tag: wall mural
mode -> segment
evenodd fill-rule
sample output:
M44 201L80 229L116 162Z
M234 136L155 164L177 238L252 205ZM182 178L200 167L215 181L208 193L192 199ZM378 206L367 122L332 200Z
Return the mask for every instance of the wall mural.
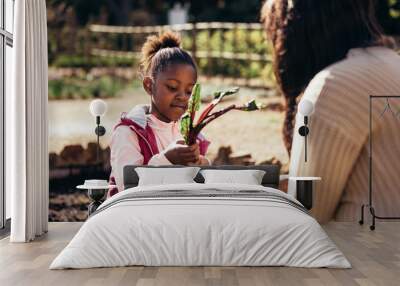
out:
M93 42L86 44L82 47L71 47L60 39L54 52L49 51L49 103L50 217L50 221L80 221L86 219L89 200L85 190L75 189L87 179L108 179L111 172L110 155L110 144L114 127L120 120L122 112L128 112L138 105L151 103L151 98L143 87L139 69L140 50L148 35L139 30L132 31L128 38L123 38L124 34L120 34L117 27L93 25L85 28L74 27L75 31L62 29L69 43L78 42L89 35ZM282 172L287 172L288 155L282 140L282 127L284 119L284 106L282 98L276 89L268 54L268 47L264 39L264 33L260 24L246 25L233 25L229 23L222 23L215 25L204 23L194 36L192 30L176 31L181 37L183 49L192 54L196 50L194 59L198 68L198 88L191 104L197 108L194 124L198 126L190 130L190 112L185 113L183 122L179 129L188 144L200 132L210 142L205 156L214 165L232 164L246 165L272 163L282 165ZM94 99L101 99L107 104L107 111L101 118L101 124L106 130L104 136L100 137L99 159L97 160L96 118L90 113L89 106ZM60 36L49 23L49 40ZM158 26L143 27L143 29L153 29L156 36ZM248 47L253 47L251 53L244 53Z
M86 219L89 199L85 190L75 188L89 178L108 180L112 171L111 149L113 130L120 121L122 112L129 113L136 106L154 102L144 80L149 74L144 73L142 51L148 36L171 30L180 36L180 45L190 56L196 64L196 86L192 85L185 90L186 94L192 94L190 101L181 106L176 106L181 112L183 120L179 122L179 132L184 144L208 142L206 150L199 150L210 163L216 165L230 164L235 165L276 164L281 166L281 173L288 173L288 142L283 142L282 129L285 119L286 102L276 85L272 64L272 49L265 38L265 32L259 18L262 1L257 0L235 1L235 5L228 5L223 1L186 1L182 11L176 11L175 1L139 1L133 8L129 1L118 1L112 5L110 1L63 1L47 0L48 18L49 84L49 105L50 221L81 221ZM389 1L390 5L381 0L378 17L390 33L398 33L400 29L392 20L398 16L398 1ZM94 99L103 99L107 110L101 117L101 123L106 133L97 140L95 132L97 121L88 108ZM170 161L178 162L181 157L169 154ZM167 26L168 20L173 22L179 26ZM161 103L162 112L158 111L158 115L166 115ZM177 88L169 84L168 89ZM152 109L161 107L155 104ZM205 139L197 142L198 137ZM217 6L210 10L210 5ZM191 74L183 72L184 76Z

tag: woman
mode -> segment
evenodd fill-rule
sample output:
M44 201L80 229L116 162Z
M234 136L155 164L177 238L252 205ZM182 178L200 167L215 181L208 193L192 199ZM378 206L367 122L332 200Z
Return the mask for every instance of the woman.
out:
M286 100L287 105L284 132L284 140L290 155L290 176L321 176L323 181L316 183L315 193L316 198L312 212L319 221L326 222L334 217L339 220L354 220L359 218L361 204L367 202L368 188L368 117L369 95L400 95L400 57L396 52L384 46L390 41L384 37L374 15L374 2L370 0L268 0L262 8L262 17L267 35L273 46L274 54L274 69L278 85ZM399 122L389 115L380 116L380 111L384 109L385 100L378 99L374 107L374 120L380 120L373 129L374 143L374 203L378 216L400 216L400 176L396 174L399 169L400 141ZM304 119L299 115L295 118L296 107L300 97L313 101L316 110L310 118L309 155L308 162L304 163L304 139L296 132ZM395 112L400 104L394 101L390 103ZM294 186L289 184L289 192L295 194Z

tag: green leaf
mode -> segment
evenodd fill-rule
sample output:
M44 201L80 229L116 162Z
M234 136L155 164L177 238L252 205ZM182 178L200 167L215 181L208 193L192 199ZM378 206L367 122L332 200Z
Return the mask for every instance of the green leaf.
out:
M244 105L244 111L250 111L259 110L260 108L260 104L259 106L256 102L256 100L252 99L254 100L252 100L248 102Z
M200 108L201 100L201 95L200 93L201 89L200 84L196 84L193 88L187 111L186 112L182 117L181 120L180 130L185 140L186 144L189 144L189 135L191 131L191 128L193 128L193 121L195 116L196 110L197 112Z
M193 86L192 94L190 99L189 106L188 108L191 113L194 111L198 111L200 107L201 100L201 96L200 91L201 93L201 88L200 84L196 83L194 87Z
M219 99L219 101L222 100L223 97L235 94L239 91L239 87L235 87L228 89L229 90L215 92L214 95L214 99Z
M180 126L180 131L187 145L188 141L188 140L191 122L190 114L188 113L186 113L182 116Z

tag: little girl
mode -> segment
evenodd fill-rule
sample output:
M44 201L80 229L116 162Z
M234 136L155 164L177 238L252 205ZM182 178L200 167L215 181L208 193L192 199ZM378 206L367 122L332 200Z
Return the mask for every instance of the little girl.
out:
M109 190L109 197L123 190L123 168L127 165L169 165L173 164L186 165L194 164L199 165L210 164L204 156L210 143L200 136L197 143L191 146L186 146L180 133L178 121L187 109L192 90L197 80L197 68L192 58L187 52L180 48L180 38L172 32L167 32L160 36L152 36L148 38L142 49L142 60L140 65L144 90L150 95L151 101L150 105L138 105L127 113L123 113L119 122L114 128L110 144L111 152L111 163L112 171L110 177L110 182L118 187Z

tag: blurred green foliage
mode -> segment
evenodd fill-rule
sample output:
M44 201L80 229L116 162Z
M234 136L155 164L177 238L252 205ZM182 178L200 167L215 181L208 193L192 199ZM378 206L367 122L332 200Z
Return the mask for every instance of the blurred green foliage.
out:
M271 49L265 40L263 30L251 30L238 29L232 30L199 31L196 36L196 43L197 51L202 52L225 52L246 54L267 55L271 54ZM274 85L274 79L271 63L264 61L251 61L247 59L199 58L197 62L199 68L200 74L212 76L221 76L237 78L249 78L247 79L260 78L269 85ZM76 53L71 54L67 53L57 53L52 56L52 61L49 60L50 65L54 67L61 68L69 67L74 68L82 68L88 71L92 68L97 67L131 67L135 69L138 67L138 59L102 57L91 56L84 53L88 48L80 45L76 49ZM193 40L192 35L183 33L182 38L183 46L188 52L192 50ZM107 43L115 49L119 50L123 48L118 46L119 38L112 35L106 39ZM132 48L135 50L140 50L140 45Z
M89 69L95 67L113 67L117 66L122 67L128 67L135 66L137 61L132 59L127 58L115 57L107 57L85 56L77 54L76 55L62 54L58 54L55 58L51 64L52 66L57 67L67 67L82 68Z
M260 10L265 0L204 0L200 1L196 0L145 0L147 1L131 0L46 0L48 9L56 12L57 16L53 18L49 15L54 21L61 23L66 21L69 10L73 10L76 17L76 22L81 28L93 22L97 23L113 25L141 25L166 24L168 11L177 2L189 5L189 18L191 22L210 21L233 22L258 22L260 17ZM393 34L400 35L400 0L375 0L377 17L388 34Z
M204 52L210 51L215 52L227 52L244 54L271 55L271 48L266 41L262 30L254 30L250 31L241 29L235 30L218 30L213 32L201 31L197 33L196 41L197 51ZM271 63L264 61L250 61L246 59L240 60L236 59L212 58L199 58L198 65L201 74L213 76L219 75L223 76L241 78L260 78L265 81L270 85L274 85L274 77ZM184 49L191 51L193 42L191 35L183 34L182 40Z
M49 80L49 89L48 93L49 99L85 99L95 97L107 98L116 96L120 91L137 86L136 82L130 82L110 76L101 76L103 77L93 78L65 77L58 79Z
M258 22L260 9L264 0L236 0L231 2L224 0L183 1L167 0L132 1L128 0L46 0L48 12L48 39L49 61L50 66L61 68L82 68L88 72L95 67L130 67L137 69L138 59L99 57L91 55L92 49L98 41L106 43L107 47L117 50L138 51L143 40L135 39L127 45L125 40L120 36L99 34L95 35L89 32L88 25L95 23L110 25L142 25L165 24L167 11L177 2L190 3L190 21ZM224 52L265 55L271 55L271 49L265 40L263 30L247 32L247 30L234 30L198 31L196 39L197 51L203 51ZM272 87L275 83L272 66L269 62L263 61L236 60L219 58L201 58L197 60L200 74L212 76L221 76L252 79L259 78ZM91 80L75 78L53 80L49 81L49 98L85 98L91 96L115 96L118 90L125 88L126 84L120 81L113 81L108 77ZM376 14L386 33L393 35L400 35L400 0L378 0ZM192 51L192 39L190 34L183 33L183 45L185 49ZM124 44L125 48L115 48Z

